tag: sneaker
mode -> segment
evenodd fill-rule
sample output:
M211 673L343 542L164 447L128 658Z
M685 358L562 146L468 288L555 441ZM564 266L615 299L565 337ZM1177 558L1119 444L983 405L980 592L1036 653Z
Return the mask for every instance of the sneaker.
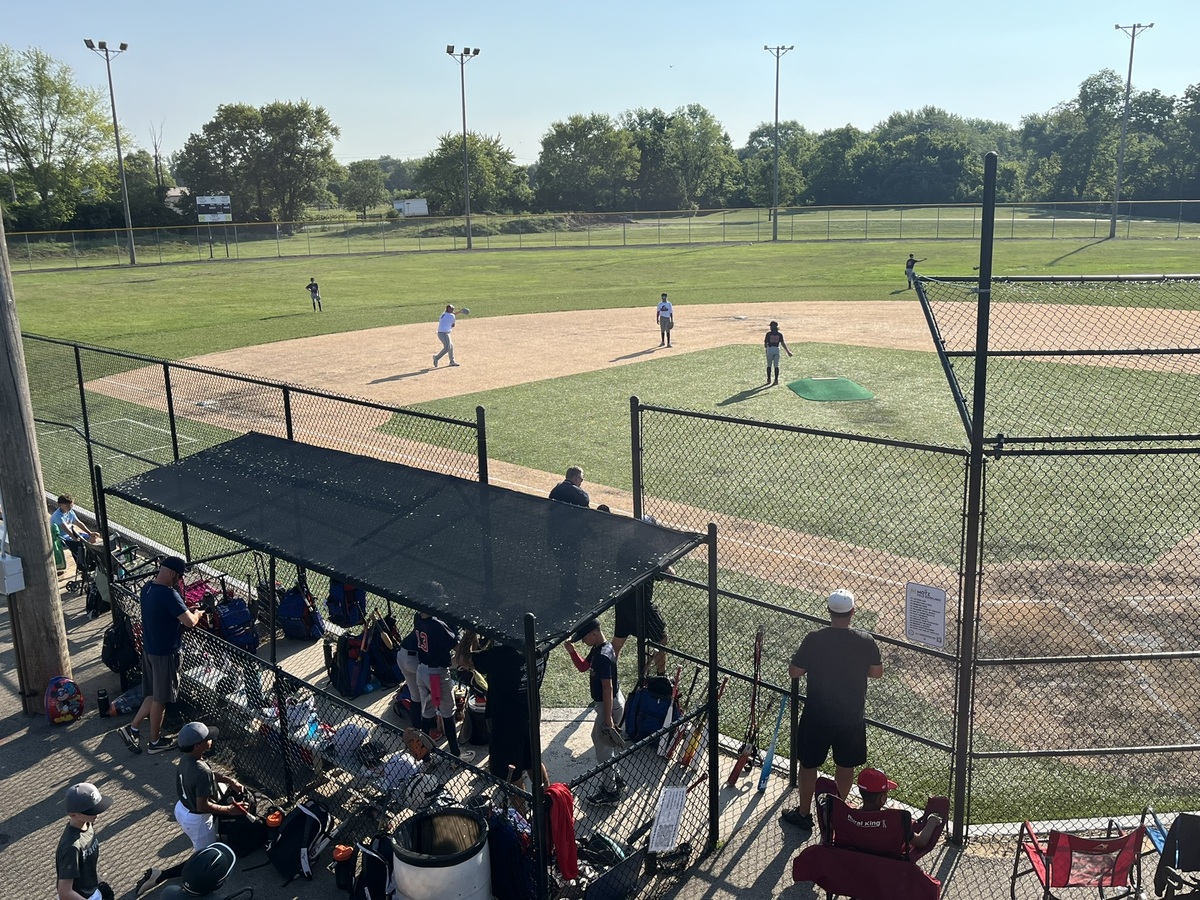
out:
M157 884L158 880L162 874L162 869L155 867L151 867L145 871L136 884L134 892L134 897L140 897L144 891L148 890Z
M617 789L613 789L602 786L594 793L587 797L588 802L599 805L615 805L621 800L621 792Z
M476 756L476 752L472 750L461 750L457 757L461 761L465 763L469 763L473 762Z
M781 821L797 827L802 831L810 833L814 830L814 822L812 814L802 814L798 808L794 808L789 810L785 810L781 815Z
M616 784L618 792L623 792L626 788L626 782L620 774L616 774L615 779Z
M450 368L451 367L459 367L460 363L459 365L457 362L453 362L449 363Z
M134 754L141 754L140 737L140 732L134 731L130 725L124 725L118 728L118 733L127 746Z
M163 735L156 741L152 741L147 744L146 751L151 754L159 754L175 748L176 742L174 738L168 738Z
M432 359L434 368L437 368L439 364L439 359L437 355L433 355Z

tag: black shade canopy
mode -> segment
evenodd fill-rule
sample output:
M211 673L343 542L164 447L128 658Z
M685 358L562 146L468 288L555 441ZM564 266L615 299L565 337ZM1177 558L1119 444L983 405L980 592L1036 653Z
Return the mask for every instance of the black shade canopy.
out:
M108 494L400 602L519 648L525 646L523 615L535 613L540 643L556 643L584 620L611 605L620 594L706 541L705 537L398 464L255 433L251 433L106 488ZM444 594L431 589L430 582L441 584Z

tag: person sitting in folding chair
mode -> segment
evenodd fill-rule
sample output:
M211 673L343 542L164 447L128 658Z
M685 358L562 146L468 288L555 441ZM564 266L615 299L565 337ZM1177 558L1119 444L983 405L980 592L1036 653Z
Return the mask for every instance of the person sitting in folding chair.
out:
M74 500L71 494L62 494L57 497L57 509L51 516L51 522L66 549L72 554L76 568L76 581L81 582L89 567L84 544L93 542L96 536L85 528L73 509Z
M909 858L915 860L924 855L934 846L943 829L948 811L948 799L943 797L934 797L929 800L922 816L912 821L911 827L912 831L909 843ZM878 811L887 808L888 793L899 786L878 768L865 768L858 773L857 782L862 800L862 811Z

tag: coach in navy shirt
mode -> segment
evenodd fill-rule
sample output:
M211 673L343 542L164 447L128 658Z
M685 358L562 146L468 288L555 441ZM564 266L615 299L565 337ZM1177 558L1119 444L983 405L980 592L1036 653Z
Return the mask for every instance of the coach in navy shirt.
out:
M587 492L580 487L583 481L583 470L577 466L571 466L566 471L564 481L555 486L549 494L549 499L560 501L586 508L590 506L590 498Z

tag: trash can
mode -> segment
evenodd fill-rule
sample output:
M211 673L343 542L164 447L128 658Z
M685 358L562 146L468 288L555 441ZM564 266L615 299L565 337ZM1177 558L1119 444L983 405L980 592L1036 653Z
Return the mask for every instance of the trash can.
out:
M393 873L398 900L489 900L492 893L487 821L482 814L473 809L451 807L420 811L400 824L394 835Z

